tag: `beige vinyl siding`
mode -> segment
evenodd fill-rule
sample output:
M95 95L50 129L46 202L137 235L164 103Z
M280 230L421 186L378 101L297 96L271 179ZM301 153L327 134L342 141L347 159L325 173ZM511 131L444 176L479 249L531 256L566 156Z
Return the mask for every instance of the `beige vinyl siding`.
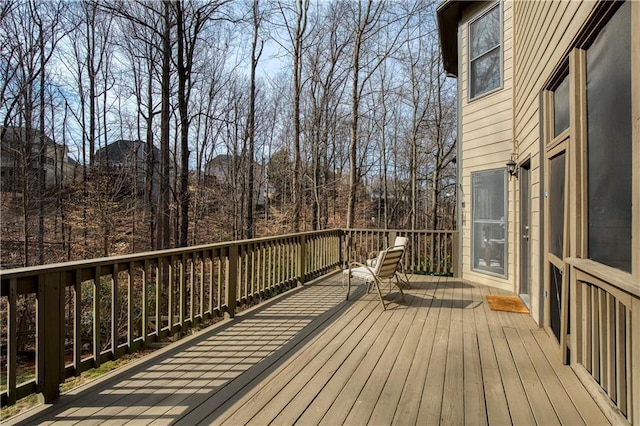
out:
M540 162L544 160L544 152L540 154L540 123L539 96L549 78L561 63L577 33L595 6L596 2L552 2L548 1L534 2L515 2L513 9L516 30L514 35L516 42L514 96L516 100L514 121L515 131L515 138L518 142L519 159L531 158L532 206L531 229L531 274L530 281L532 296L532 314L535 319L540 320L541 305L543 302L538 296L541 292L544 274L540 267L543 254L540 250L541 240L541 221L543 209L543 201L540 197L541 189L541 175ZM520 214L515 214L516 221Z
M466 123L465 130L471 132L491 125L496 122L502 122L507 121L512 122L512 112L511 108L506 107L506 101L496 106L495 110L488 110L480 111L473 116L474 120L469 119ZM500 111L500 107L506 108Z
M473 281L513 291L515 275L518 270L513 267L514 259L514 226L513 213L514 201L512 189L515 181L509 181L507 185L507 250L505 254L505 263L507 267L507 277L503 278L472 270L472 235L471 174L475 172L503 168L510 157L513 147L513 91L513 44L512 35L513 21L512 17L513 3L508 1L502 4L502 85L500 89L470 101L468 95L468 23L496 3L485 3L477 4L466 9L462 18L461 33L460 60L461 108L460 117L462 128L462 158L461 185L463 197L462 240L463 278Z

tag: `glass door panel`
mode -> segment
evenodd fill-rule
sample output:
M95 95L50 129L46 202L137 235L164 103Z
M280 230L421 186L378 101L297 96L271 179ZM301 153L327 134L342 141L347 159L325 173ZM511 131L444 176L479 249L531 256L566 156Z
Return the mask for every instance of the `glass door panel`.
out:
M546 257L548 266L546 271L547 289L548 325L559 343L562 341L563 306L567 303L564 299L568 293L565 288L564 271L566 220L566 166L567 160L566 151L567 139L558 144L554 149L549 151L547 163L548 176L547 193L547 250Z

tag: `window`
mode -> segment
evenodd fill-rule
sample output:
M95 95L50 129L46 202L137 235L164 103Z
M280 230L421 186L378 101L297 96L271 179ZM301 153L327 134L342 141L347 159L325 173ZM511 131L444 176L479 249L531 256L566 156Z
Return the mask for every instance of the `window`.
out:
M568 75L566 76L553 93L554 128L554 137L558 136L565 130L569 128L570 122L569 81Z
M562 152L549 160L549 167L548 200L550 205L548 223L549 221L549 251L560 259L564 259L564 227L565 205L565 175L566 153Z
M473 240L473 269L501 276L506 276L505 260L506 248L506 195L507 174L506 169L495 170L472 173L472 206L473 228L472 232Z
M501 86L501 36L502 32L501 23L501 12L499 3L469 24L469 97L472 99L498 88Z
M632 161L631 60L631 2L625 2L606 25L586 52L587 134L588 238L588 258L631 273L632 241Z

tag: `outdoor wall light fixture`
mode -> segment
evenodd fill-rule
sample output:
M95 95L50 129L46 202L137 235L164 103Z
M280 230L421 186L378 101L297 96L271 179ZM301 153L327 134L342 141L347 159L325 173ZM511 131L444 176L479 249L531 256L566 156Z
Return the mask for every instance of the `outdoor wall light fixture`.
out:
M518 165L514 160L513 155L506 164L507 169L510 176L510 177L513 176L518 177Z

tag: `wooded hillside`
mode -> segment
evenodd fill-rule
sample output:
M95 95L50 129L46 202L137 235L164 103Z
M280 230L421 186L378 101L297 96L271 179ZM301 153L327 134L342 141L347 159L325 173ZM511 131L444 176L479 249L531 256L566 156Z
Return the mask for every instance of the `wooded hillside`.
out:
M8 0L0 3L0 131L2 168L0 226L1 267L6 268L334 227L412 228L449 229L454 226L455 186L455 86L442 73L433 2L271 0L215 1L72 1Z

